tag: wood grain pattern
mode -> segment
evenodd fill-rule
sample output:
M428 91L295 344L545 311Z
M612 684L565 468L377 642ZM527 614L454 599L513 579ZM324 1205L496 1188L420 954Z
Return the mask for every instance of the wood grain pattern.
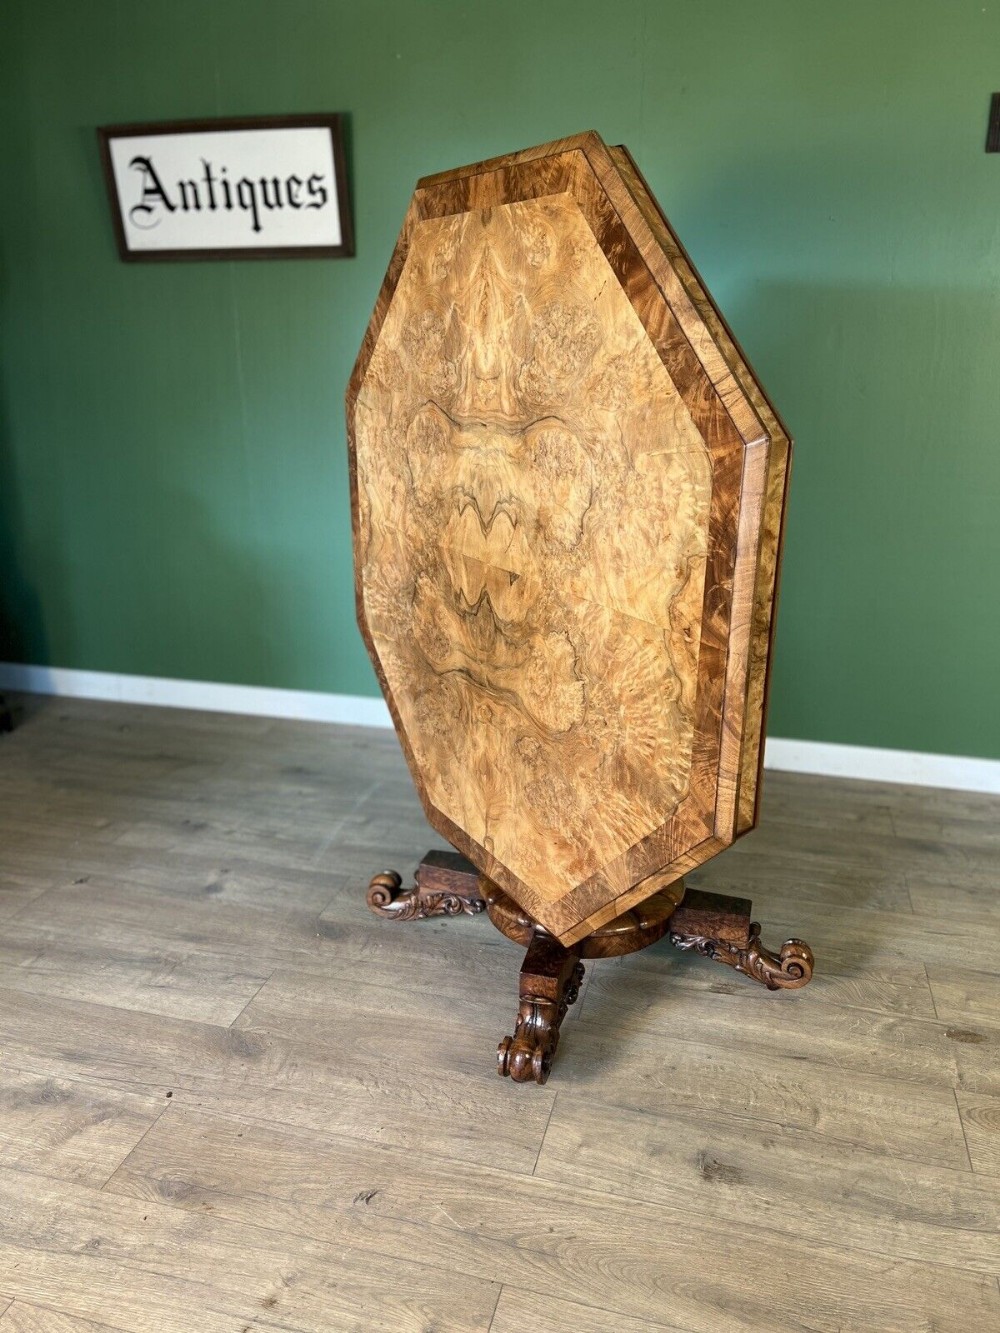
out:
M119 1330L105 1323L100 1323L55 1309L16 1301L0 1320L0 1333L123 1333Z
M287 1123L319 1128L366 1124L373 1139L421 1149L438 1141L451 1155L530 1168L551 1104L544 1094L516 1113L483 1081L482 1048L496 1042L498 1023L506 1022L509 996L497 1004L498 1021L464 1022L454 1003L442 1001L433 1031L439 1059L413 1055L408 1033L427 1011L427 997L405 991L401 1000L388 988L367 989L357 1026L337 1021L348 995L357 991L356 981L326 993L307 1010L305 997L316 990L302 978L249 1009L236 1028L224 1028L91 1005L75 1005L0 991L0 1039L8 1058L27 1071L69 1078L80 1074L122 1090L149 1093L224 1113L236 1110L263 1118L274 1114ZM480 1046L465 1049L460 1062L448 1056L464 1033L475 1033ZM460 1125L448 1119L458 1104L465 1109ZM450 1071L446 1084L440 1076L442 1058Z
M736 718L730 713L732 741L741 740L742 748L736 794L736 833L744 833L756 824L759 782L763 764L763 744L770 652L772 646L791 455L791 437L690 258L627 149L619 145L608 150L643 217L670 263L656 266L664 283L679 283L744 398L767 433L769 444L758 557L753 579L749 656L744 673L747 693L741 738ZM689 314L686 327L695 331L698 321ZM739 692L730 691L734 703L739 703ZM716 382L724 392L725 386L717 372ZM739 404L739 394L732 394L729 401ZM675 308L683 304L675 294ZM739 669L738 656L733 665Z
M106 1191L87 1190L42 1176L0 1169L0 1209L15 1220L8 1233L16 1242L0 1252L0 1272L30 1304L61 1306L97 1323L108 1321L133 1333L241 1333L245 1329L321 1333L334 1328L359 1333L417 1333L434 1320L443 1333L485 1332L498 1294L488 1281L469 1276L443 1286L434 1270L412 1259L380 1259L374 1249L355 1257L327 1243L261 1225L234 1224L206 1210L196 1217L166 1200L138 1200ZM174 1193L183 1196L183 1181Z
M483 916L448 921L374 930L360 888L389 848L408 872L427 845L427 827L396 739L389 733L71 701L45 702L2 745L0 820L7 878L0 882L0 918L17 939L0 992L0 1305L1 1333L278 1333L429 1332L637 1333L662 1327L702 1333L984 1330L1000 1326L995 1243L1000 1180L993 850L997 798L770 773L759 834L693 874L704 889L752 893L771 930L799 929L823 950L824 967L810 987L779 998L661 945L594 965L562 1027L558 1085L519 1091L484 1071L483 1054L511 1019L511 979L521 955ZM224 969L266 974L264 985L234 1024L223 1004L214 1023L183 1016L211 1012ZM923 874L948 888L911 911L905 887ZM129 979L151 968L166 996L156 1009ZM14 974L33 949L48 959L22 991ZM799 889L797 862L811 847L815 892ZM179 999L169 1000L173 957Z
M972 1166L975 1171L1000 1177L1000 1096L980 1096L960 1091L956 1095L961 1115Z
M651 1202L631 1191L627 1200L616 1198L613 1187L593 1190L584 1182L459 1167L448 1176L436 1163L369 1148L354 1156L337 1140L292 1136L273 1127L197 1117L186 1134L167 1115L111 1182L108 1190L154 1206L166 1200L192 1218L211 1216L219 1227L245 1225L252 1237L264 1230L306 1237L312 1251L320 1245L353 1254L356 1266L377 1255L384 1268L419 1252L429 1275L436 1271L460 1292L471 1279L544 1292L604 1309L609 1328L616 1328L614 1311L632 1319L668 1314L683 1327L710 1333L743 1327L802 1328L794 1308L777 1314L771 1292L786 1291L805 1270L824 1301L819 1329L920 1328L919 1320L956 1333L1000 1312L1000 1297L993 1274L900 1258L888 1263L884 1252L856 1251L849 1282L838 1281L844 1251L794 1234L793 1219L747 1226L746 1213L731 1220L705 1200L720 1182L694 1164L692 1193L679 1208L672 1197ZM990 1185L967 1174L969 1197L987 1198ZM755 1265L767 1265L768 1293L760 1292L752 1279ZM248 1178L274 1182L268 1199L246 1186ZM602 1135L613 1149L617 1139L605 1111ZM987 1242L970 1234L964 1240L982 1256ZM718 1246L724 1236L726 1263L720 1264ZM699 1146L712 1142L710 1129Z
M624 1176L630 1181L630 1194L660 1205L680 1205L739 1226L751 1206L769 1229L798 1239L824 1242L835 1236L847 1248L874 1249L888 1257L949 1266L993 1276L1000 1268L1000 1187L996 1181L963 1169L916 1162L906 1174L906 1209L900 1210L901 1170L891 1157L876 1161L846 1153L840 1144L819 1141L807 1130L745 1122L708 1112L663 1116L620 1111L617 1136L608 1137L606 1110L576 1100L563 1106L547 1136L535 1173L540 1178L611 1190Z
M99 1082L19 1070L5 1061L0 1088L0 1160L9 1167L46 1172L74 1182L100 1187L152 1125L165 1106L163 1099L139 1092L108 1087Z
M430 820L444 835L564 944L570 945L730 843L752 820L774 574L783 508L787 435L763 423L751 373L705 310L711 305L656 229L654 207L596 134L588 134L419 182L348 391L359 620Z
M607 1312L597 1307L584 1305L574 1301L554 1300L549 1293L506 1287L502 1291L490 1328L490 1333L522 1333L529 1328L533 1333L565 1333L569 1329L575 1333L611 1333ZM689 1333L679 1324L666 1321L670 1315L663 1311L663 1317L635 1319L615 1313L613 1327L614 1333L657 1333L661 1330L668 1330L672 1333Z

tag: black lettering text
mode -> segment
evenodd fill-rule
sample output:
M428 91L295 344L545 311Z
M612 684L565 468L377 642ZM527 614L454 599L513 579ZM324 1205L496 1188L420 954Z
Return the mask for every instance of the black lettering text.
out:
M315 201L307 204L306 207L311 208L320 208L325 205L328 199L328 193L325 187L321 183L325 177L318 174L313 174L308 179L307 185L309 193Z
M142 187L139 202L129 210L129 218L135 226L145 229L149 229L157 225L160 219L154 216L157 205L162 205L169 213L175 211L176 206L169 198L153 166L151 159L145 156L136 156L129 163L130 167L139 171L142 179Z
M259 208L254 183L244 176L237 184L237 198L241 208L252 213L253 219L253 231L258 232L262 231L259 216Z
M267 209L282 208L283 204L281 192L281 181L276 177L271 178L270 183L266 177L261 177L260 182L261 192L264 205ZM274 201L272 202L268 194L269 185L273 187Z
M208 204L208 209L214 211L216 208L215 191L214 193L215 178L212 173L210 163L202 158L202 163L204 170L204 179L207 190Z
M178 181L178 189L180 194L181 204L184 211L194 210L199 212L201 208L200 198L194 180ZM189 205L188 192L190 191L192 201Z
M286 181L286 190L289 206L297 210L302 206L298 198L298 194L303 184L302 180L296 175L290 175Z

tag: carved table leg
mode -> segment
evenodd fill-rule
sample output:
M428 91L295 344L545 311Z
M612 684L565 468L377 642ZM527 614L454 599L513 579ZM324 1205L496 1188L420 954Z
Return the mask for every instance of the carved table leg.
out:
M569 1006L576 1001L584 974L579 945L565 948L547 934L536 931L532 937L520 973L520 1006L513 1037L505 1036L498 1046L498 1074L522 1082L535 1081L541 1085L548 1079L559 1038L560 1026Z
M423 858L416 872L414 888L403 891L401 876L390 870L374 875L367 892L367 904L374 913L387 919L410 920L444 915L477 914L485 910L485 902L479 890L479 871L457 852L431 851Z
M670 920L669 939L681 950L693 950L710 959L728 965L771 990L799 988L807 984L813 975L814 957L810 947L796 938L786 941L777 955L763 946L760 940L760 925L750 920L751 904L749 900L690 890Z

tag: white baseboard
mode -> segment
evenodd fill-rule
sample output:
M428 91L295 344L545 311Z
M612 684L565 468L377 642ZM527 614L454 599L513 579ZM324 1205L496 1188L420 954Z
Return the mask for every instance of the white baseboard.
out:
M289 719L381 727L391 727L390 713L383 699L358 696L131 675L7 663L0 663L0 688L49 695Z
M392 725L388 709L381 698L160 678L7 663L0 663L0 688L42 694L310 721L380 727ZM1000 794L1000 761L996 760L777 738L767 739L764 762L770 769L866 780L928 786Z
M1000 794L1000 761L980 758L768 737L765 748L765 765L770 769L876 781Z

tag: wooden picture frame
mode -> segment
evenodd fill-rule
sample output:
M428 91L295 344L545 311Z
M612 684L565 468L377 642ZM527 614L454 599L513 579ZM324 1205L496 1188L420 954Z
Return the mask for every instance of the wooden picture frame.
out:
M344 143L345 117L341 112L260 117L217 118L97 127L103 174L109 199L119 256L123 262L352 257L355 252ZM160 150L176 161L183 140L189 137L193 168L179 179L169 166L159 171L150 146L160 139ZM231 147L238 165L197 155L208 146L217 151L222 138L235 135ZM122 196L129 168L137 169L136 189ZM258 153L255 175L235 174ZM133 146L129 141L137 141L147 151L130 160L127 155ZM267 153L267 174L259 174L259 155ZM145 215L145 226L135 226L135 214ZM274 243L262 241L269 223ZM279 150L291 154L282 164L275 155ZM309 173L303 162L317 168ZM292 137L286 131L305 132Z

